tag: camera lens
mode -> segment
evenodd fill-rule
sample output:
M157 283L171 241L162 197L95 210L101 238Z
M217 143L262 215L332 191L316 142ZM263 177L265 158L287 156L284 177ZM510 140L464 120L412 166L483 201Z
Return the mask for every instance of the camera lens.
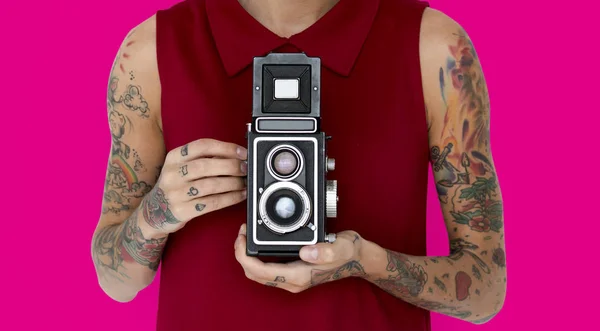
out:
M294 224L302 214L301 211L303 210L302 201L298 195L298 194L291 190L287 189L281 189L272 193L268 198L266 204L267 213L272 221L281 226L288 226Z
M274 159L274 168L277 173L283 176L287 176L291 174L296 170L298 162L294 154L289 151L285 150L278 153L277 154Z
M284 219L287 219L294 215L295 208L295 204L293 200L288 197L280 197L275 203L275 211L278 216Z
M272 184L267 187L261 195L259 199L259 216L262 223L271 231L281 234L295 231L306 224L311 214L311 200L306 190L298 184L287 181L281 181Z
M299 175L303 166L303 161L301 152L294 146L286 144L276 146L271 150L267 156L267 163L269 172L275 179L283 181L288 181L292 180Z

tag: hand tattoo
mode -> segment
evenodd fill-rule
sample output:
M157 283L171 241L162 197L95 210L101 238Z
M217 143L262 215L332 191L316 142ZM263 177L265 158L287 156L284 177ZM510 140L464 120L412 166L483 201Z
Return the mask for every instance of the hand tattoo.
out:
M185 165L180 168L180 172L182 176L186 176L188 173L187 165Z
M182 147L181 152L181 156L187 156L188 154L188 146L186 143L186 145Z
M166 198L162 189L158 187L151 191L143 201L141 207L143 212L143 216L146 222L152 227L156 229L160 229L167 224L176 224L180 222L172 213L169 208L169 203Z
M188 196L194 196L198 195L199 191L194 187L191 187L188 192Z

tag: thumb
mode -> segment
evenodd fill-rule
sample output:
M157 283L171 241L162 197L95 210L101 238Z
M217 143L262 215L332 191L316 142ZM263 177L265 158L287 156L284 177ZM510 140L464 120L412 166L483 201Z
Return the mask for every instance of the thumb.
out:
M300 251L300 257L303 261L315 264L328 264L332 263L337 262L342 259L345 254L341 250L343 246L336 243L331 244L329 243L320 243L314 245L306 246L302 247Z

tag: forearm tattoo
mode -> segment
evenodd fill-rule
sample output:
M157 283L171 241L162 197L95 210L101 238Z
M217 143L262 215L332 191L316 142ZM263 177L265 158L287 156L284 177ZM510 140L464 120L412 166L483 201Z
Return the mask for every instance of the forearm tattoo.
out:
M422 308L461 319L475 319L481 323L484 318L477 312L477 308L468 309L473 302L466 299L482 298L480 289L485 286L492 287L488 280L486 284L477 264L470 264L471 270L461 270L453 266L456 261L461 265L468 264L468 259L475 253L465 254L468 249L474 249L475 245L463 241L454 243L454 251L452 257L414 257L391 251L386 249L387 259L386 273L377 277L371 275L366 278L385 291L407 302ZM479 282L477 284L468 272L472 272ZM498 309L501 302L497 300L494 309ZM444 266L444 261L453 263ZM453 272L438 272L442 270Z
M98 275L103 278L110 276L115 279L121 282L129 278L128 271L123 262L136 263L147 267L153 271L157 271L160 261L162 251L166 243L167 238L147 239L144 237L140 228L137 224L137 209L124 223L105 227L96 234L93 243L93 255Z
M112 225L104 228L99 231L96 234L93 241L93 254L94 262L98 276L103 279L111 278L120 282L130 278L126 273L126 268L123 267L123 258L121 254L122 233L121 229L123 225Z
M344 278L349 277L365 277L366 273L363 266L357 261L353 260L337 268L330 270L325 270L313 269L311 272L311 286L316 286L330 281Z
M384 290L393 295L402 298L413 298L418 296L423 290L428 280L428 276L423 267L410 261L403 255L386 249L388 262L386 269L389 273L387 277L374 280L374 283Z
M123 245L130 258L141 265L149 267L152 271L157 271L162 253L164 247L166 243L167 237L152 239L146 239L137 223L137 209L133 215L125 224L123 231Z

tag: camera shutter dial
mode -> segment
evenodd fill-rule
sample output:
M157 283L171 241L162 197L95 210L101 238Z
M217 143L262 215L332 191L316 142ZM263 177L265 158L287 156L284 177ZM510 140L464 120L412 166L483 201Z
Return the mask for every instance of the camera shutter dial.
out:
M329 218L337 218L337 204L338 200L337 189L337 180L327 180L326 187L326 216Z

